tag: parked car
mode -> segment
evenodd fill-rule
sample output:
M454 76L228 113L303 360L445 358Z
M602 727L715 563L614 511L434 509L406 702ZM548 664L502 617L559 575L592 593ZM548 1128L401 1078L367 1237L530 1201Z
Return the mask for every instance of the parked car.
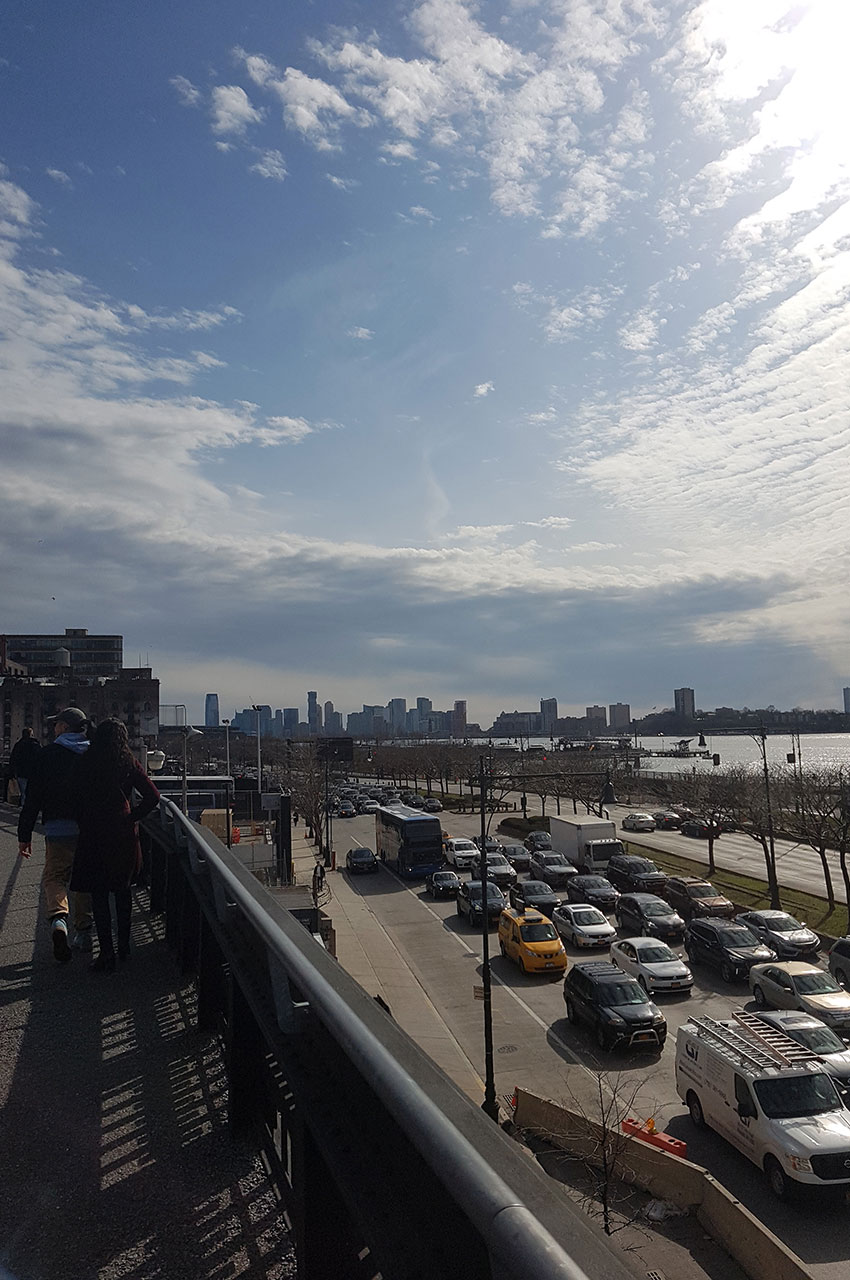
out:
M503 956L515 960L522 973L537 972L547 972L556 976L564 972L567 964L566 954L553 923L538 912L519 912L507 907L500 915L498 929L500 950Z
M373 851L366 847L355 847L348 850L346 857L346 868L350 873L371 872L377 872L379 868L379 863Z
M752 966L749 981L754 1000L759 1007L767 1005L775 1008L800 1009L822 1020L829 1026L850 1033L850 994L841 987L830 973L812 964L799 961L787 961Z
M819 1018L802 1011L784 1009L780 1010L758 1009L755 1015L769 1027L782 1031L818 1058L845 1094L850 1088L850 1050L845 1042Z
M578 961L568 970L564 983L564 998L567 1018L573 1025L584 1022L594 1030L597 1043L603 1051L616 1047L646 1047L659 1050L663 1048L667 1032L666 1019L637 981L608 961Z
M616 905L620 895L608 879L598 874L581 873L567 880L566 893L569 902L588 903L605 912L612 911Z
M455 872L450 870L440 870L427 875L425 882L426 889L433 898L451 898L455 897L462 882Z
M735 914L735 906L731 901L719 893L710 882L697 877L685 876L670 876L664 888L664 896L679 912L686 920L703 916L733 918Z
M689 992L694 984L691 970L684 962L666 943L647 937L636 937L614 941L610 948L611 959L619 967L636 979L648 993L675 992Z
M660 810L652 813L652 817L658 830L671 830L679 828L682 820L679 814L672 810Z
M625 816L620 823L623 830L641 832L639 831L649 832L654 831L656 826L655 820L649 813L639 812L634 812Z
M819 936L788 913L778 910L761 910L738 913L736 920L747 927L763 942L773 950L780 959L814 959L820 947Z
M510 888L517 880L517 873L500 849L498 852L488 852L486 856L487 866L487 877L501 889Z
M509 891L510 904L517 910L529 909L538 911L551 919L553 911L560 906L562 901L561 896L546 883L538 880L528 880L516 884Z
M486 852L503 853L503 848L500 842L494 836L487 835L484 839L484 845ZM482 837L479 834L472 837L474 845L480 850L481 848Z
M368 814L375 813L380 807L377 801L369 799L361 802L358 807L360 812L363 814Z
M528 870L530 859L530 854L523 844L515 843L510 843L503 846L503 852L513 867L519 872Z
M341 801L337 810L338 816L342 818L352 818L356 816L356 809L354 803L348 799Z
M621 894L615 909L615 916L619 926L629 934L646 935L661 939L666 942L679 943L683 941L685 930L685 922L672 906L656 895L645 893Z
M565 888L569 880L577 874L577 869L560 854L550 850L538 850L530 857L529 872L532 877L550 884L552 888L557 889Z
M693 838L708 839L710 833L708 825L701 819L697 818L689 818L682 821L680 828L681 834Z
M550 832L542 830L536 830L529 833L524 842L526 848L532 853L537 850L547 849L551 849L552 845Z
M569 903L556 908L552 915L552 921L561 937L577 948L607 946L617 937L616 930L601 911L588 903L577 904Z
M485 905L482 885L480 879L460 883L456 898L458 916L466 916L472 925L481 925ZM498 920L500 915L507 905L505 897L496 885L488 882L487 887L486 912L489 925Z
M685 948L691 965L701 961L718 969L723 980L729 983L745 978L753 964L761 964L776 958L772 950L759 941L749 929L737 923L711 919L691 919L685 937Z
M443 844L444 853L446 861L458 869L473 869L476 863L480 863L480 852L473 842L466 838L455 838L447 838Z
M649 859L637 856L617 854L610 858L607 868L607 877L614 886L622 891L638 891L658 894L663 891L668 877Z
M829 970L840 984L846 988L850 988L850 936L836 939L829 952L828 963Z
M438 813L442 811L442 803L435 797L429 797L423 801L422 805L423 811L430 813Z

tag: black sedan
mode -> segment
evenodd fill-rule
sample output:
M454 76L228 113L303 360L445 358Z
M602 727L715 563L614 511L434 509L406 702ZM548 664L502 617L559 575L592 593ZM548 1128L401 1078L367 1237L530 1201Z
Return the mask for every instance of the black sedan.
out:
M439 870L427 876L425 882L426 890L435 898L452 898L456 897L461 881L455 872L450 870Z
M539 911L544 915L551 919L551 913L562 904L562 897L552 889L547 883L537 880L529 880L516 884L511 888L509 893L511 905L518 910L530 909Z
M573 877L567 882L566 895L569 901L580 904L588 903L605 912L613 911L620 896L616 888L607 879L600 875L586 874L580 874Z
M372 850L366 847L356 847L349 850L346 855L346 868L350 873L371 872L378 872L379 864Z
M519 872L529 870L530 854L524 845L516 843L504 844L502 851L514 868Z
M681 834L693 838L708 839L709 835L709 829L706 823L702 819L696 818L691 818L681 822Z

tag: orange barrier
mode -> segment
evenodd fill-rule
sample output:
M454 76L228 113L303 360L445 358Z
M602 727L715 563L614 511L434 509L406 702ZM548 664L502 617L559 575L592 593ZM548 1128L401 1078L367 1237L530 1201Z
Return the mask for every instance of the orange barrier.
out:
M232 844L238 844L241 840L241 832L239 827L233 824L231 832L231 840Z
M654 1120L651 1118L643 1123L629 1116L620 1123L624 1132L638 1139L685 1160L687 1154L687 1144L664 1133L656 1130Z

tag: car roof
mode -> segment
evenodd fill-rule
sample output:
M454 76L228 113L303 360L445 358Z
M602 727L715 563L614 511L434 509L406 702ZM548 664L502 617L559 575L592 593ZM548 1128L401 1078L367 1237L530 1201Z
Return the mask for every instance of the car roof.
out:
M519 885L524 891L533 890L541 890L550 895L553 891L547 883L539 880L528 880Z
M805 973L821 973L829 976L828 971L815 964L801 961L768 961L758 967L762 969L768 967L773 968L777 968L791 976L801 975Z
M660 903L673 909L670 905L657 895L645 892L634 892L621 895L621 903L624 899L636 901L640 906L650 902L655 903Z
M700 877L685 875L673 876L669 878L671 883L678 883L689 887L697 885L707 884L711 887L713 887L707 879Z
M787 1027L792 1026L796 1028L813 1027L820 1027L825 1025L820 1019L809 1013L797 1010L758 1010L755 1015L761 1020L769 1024L779 1027Z
M633 978L611 962L602 960L575 961L571 970L579 969L595 980L606 981L616 980L636 983L636 979Z

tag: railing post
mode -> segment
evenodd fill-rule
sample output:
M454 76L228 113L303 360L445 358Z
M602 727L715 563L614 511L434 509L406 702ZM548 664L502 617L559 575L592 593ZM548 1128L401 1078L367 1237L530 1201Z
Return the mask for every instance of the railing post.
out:
M222 959L220 948L203 910L201 914L198 959L197 990L197 1021L199 1030L216 1031L219 1025L219 1015L222 1010L223 982Z

